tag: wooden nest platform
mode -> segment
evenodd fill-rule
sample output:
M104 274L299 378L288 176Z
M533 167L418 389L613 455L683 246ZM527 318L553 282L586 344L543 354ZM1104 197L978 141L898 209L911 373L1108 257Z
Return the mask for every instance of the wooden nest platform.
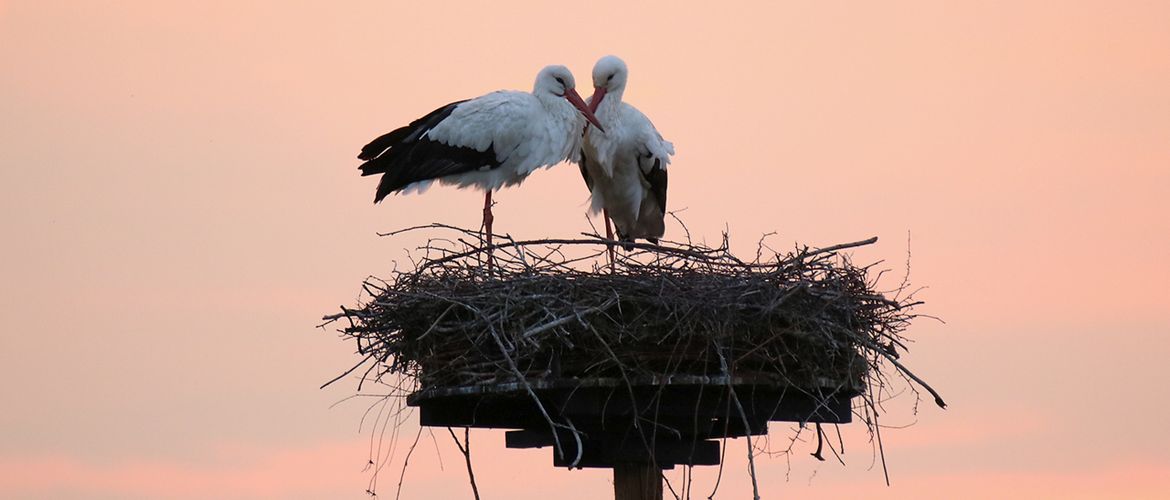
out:
M884 366L930 389L896 360L907 344L901 334L913 318L913 299L878 292L870 268L854 266L844 250L874 243L877 238L841 245L776 252L761 243L750 261L733 256L725 243L716 249L694 244L636 244L609 265L606 241L597 238L519 241L496 235L497 244L486 248L476 232L437 225L410 229L437 232L407 270L396 271L387 279L367 279L362 304L325 318L327 322L342 321L340 333L355 342L363 361L345 373L363 373L360 380L385 382L417 408L423 426L504 428L508 447L552 447L557 467L614 467L633 462L668 468L678 465L712 465L720 462L719 438L766 434L769 421L846 424L874 385L884 383Z

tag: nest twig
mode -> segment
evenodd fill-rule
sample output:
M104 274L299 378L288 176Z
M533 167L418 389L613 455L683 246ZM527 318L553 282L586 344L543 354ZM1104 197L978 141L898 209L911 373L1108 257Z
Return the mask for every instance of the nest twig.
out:
M389 279L367 278L361 305L325 317L323 326L345 319L341 334L355 341L362 359L326 386L363 368L357 387L368 381L385 383L396 397L431 389L510 384L526 391L542 414L563 460L559 428L576 439L574 466L581 457L581 434L568 418L553 419L532 388L563 380L621 380L631 393L633 385L673 381L725 386L746 429L749 425L733 384L746 383L788 387L812 395L844 390L863 399L853 410L863 417L884 459L877 416L890 373L905 377L916 396L920 387L930 393L941 408L946 405L937 392L898 361L910 342L902 334L915 317L916 302L905 281L894 290L883 293L876 287L882 273L870 273L872 266L856 266L843 251L877 242L875 238L821 248L800 247L781 254L761 242L753 259L743 260L730 253L727 235L717 248L695 243L634 244L611 265L606 259L607 249L619 243L588 234L582 238L517 241L506 235L493 235L496 244L486 245L480 233L438 223L393 232L427 231L439 233L418 249L408 270L395 269ZM754 493L758 499L753 457L755 453L749 434L748 446ZM812 455L820 460L824 435L817 423L817 451ZM475 494L468 450L463 448Z
M519 241L497 234L497 244L484 248L477 232L438 224L409 230L442 230L450 237L429 239L412 270L395 271L389 280L369 279L363 286L369 297L361 307L325 317L326 322L347 319L343 334L356 340L364 363L372 362L362 380L378 380L401 374L419 389L572 377L618 377L733 374L799 387L863 388L875 366L885 361L935 395L938 405L944 404L933 390L896 360L907 343L901 334L913 317L914 300L879 294L867 268L856 266L840 251L874 243L876 238L818 249L804 247L785 253L766 251L764 244L750 262L734 257L725 243L717 248L696 244L637 244L611 268L603 263L607 241L596 237ZM495 266L483 265L489 254Z

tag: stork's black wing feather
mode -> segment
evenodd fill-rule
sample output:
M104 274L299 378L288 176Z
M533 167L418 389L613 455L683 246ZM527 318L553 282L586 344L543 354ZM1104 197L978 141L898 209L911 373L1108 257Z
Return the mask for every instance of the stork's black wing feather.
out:
M394 130L375 139L362 148L359 158L366 161L359 167L363 176L382 174L375 196L375 204L391 193L404 188L414 183L486 168L491 169L499 167L501 163L497 158L494 147L490 146L483 152L472 148L444 144L422 136L448 117L463 101L458 101L441 107L403 127Z
M582 149L580 153L580 157L579 166L580 172L590 192L592 192L593 186L593 182L590 176L586 167L587 159L584 149Z
M416 140L424 132L434 127L453 112L456 107L468 100L462 100L448 104L433 111L424 116L413 121L408 125L397 129L378 137L362 148L357 158L363 160L372 160L390 148L402 142ZM363 175L370 175L377 172L368 172L363 171Z
M654 163L648 171L640 169L644 178L649 184L651 188L651 193L657 202L662 213L666 214L667 198L667 188L668 178L667 171L661 167L661 159L655 158Z
M435 141L424 139L409 145L402 155L386 159L389 164L379 183L375 198L375 204L393 192L402 189L416 182L424 181L486 168L491 169L499 167L501 163L497 158L493 146L482 152L471 148L446 145ZM380 157L366 163L379 162L384 158Z

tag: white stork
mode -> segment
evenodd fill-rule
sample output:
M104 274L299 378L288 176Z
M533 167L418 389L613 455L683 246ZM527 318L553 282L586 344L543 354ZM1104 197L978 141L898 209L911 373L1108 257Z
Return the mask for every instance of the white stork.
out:
M655 244L664 233L664 218L666 206L667 167L674 152L673 144L663 139L650 120L633 106L621 101L628 78L628 68L620 58L610 55L600 59L593 68L592 76L595 92L588 103L604 127L599 131L587 128L579 164L582 175L591 193L593 213L604 212L608 240L613 238L609 223L611 217L621 241L631 242L640 237Z
M382 174L374 199L376 204L393 192L424 191L434 180L463 187L477 187L486 190L483 224L489 246L492 232L491 195L493 190L521 183L530 173L541 167L548 167L573 158L580 149L581 131L585 124L582 115L598 128L603 128L575 89L575 78L565 66L551 64L538 73L532 92L497 91L473 99L455 102L439 108L405 126L378 137L361 149L358 158L366 161L360 166L361 176Z

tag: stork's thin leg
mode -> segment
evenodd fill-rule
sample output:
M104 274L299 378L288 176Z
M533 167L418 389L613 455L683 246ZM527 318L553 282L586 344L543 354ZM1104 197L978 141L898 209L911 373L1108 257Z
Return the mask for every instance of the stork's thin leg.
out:
M485 195L485 202L483 212L484 241L489 248L487 255L487 262L489 274L492 271L494 263L492 257L492 252L490 248L492 244L492 224L494 219L491 208L492 202L491 198L492 192L489 188Z
M484 238L486 242L486 245L490 246L492 242L492 224L494 219L491 208L492 206L492 193L489 189L485 195L485 202L483 212L483 218Z
M606 232L606 240L613 240L613 234L610 220L607 209L603 209L603 216ZM614 271L615 261L615 250L612 244L607 244L607 250L611 271Z

